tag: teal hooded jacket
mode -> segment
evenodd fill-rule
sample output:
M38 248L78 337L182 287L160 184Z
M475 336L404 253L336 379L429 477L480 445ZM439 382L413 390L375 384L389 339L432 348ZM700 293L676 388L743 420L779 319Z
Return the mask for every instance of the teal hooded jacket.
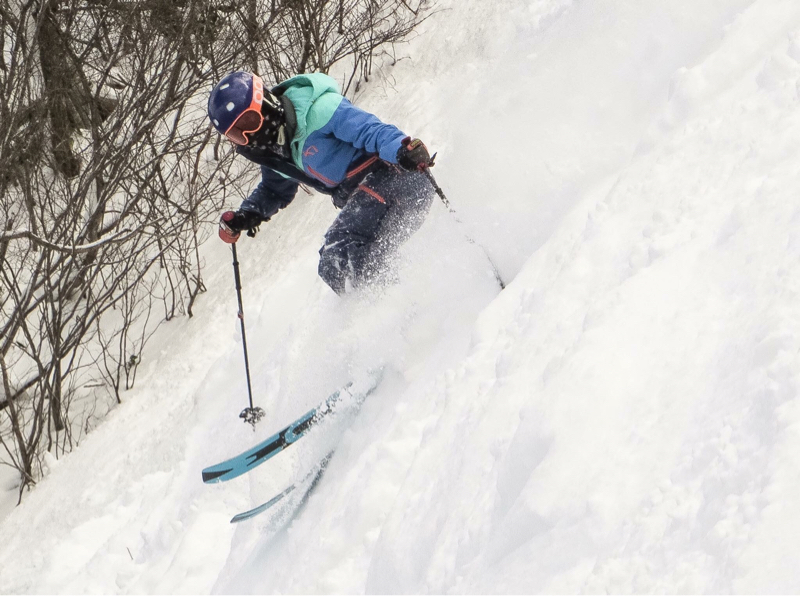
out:
M297 75L277 86L271 91L288 99L294 108L297 123L293 137L290 141L291 163L271 155L265 155L248 147L237 148L238 152L252 161L262 164L262 181L242 205L243 210L255 212L267 219L290 202L295 196L299 182L307 183L326 194L333 194L338 186L373 157L397 164L397 153L406 134L393 125L384 123L374 115L358 108L340 94L335 80L322 73Z

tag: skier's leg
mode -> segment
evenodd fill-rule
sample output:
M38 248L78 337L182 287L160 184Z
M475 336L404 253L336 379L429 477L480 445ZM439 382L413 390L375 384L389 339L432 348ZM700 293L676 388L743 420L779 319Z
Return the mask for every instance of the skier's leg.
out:
M348 279L354 287L358 287L376 279L387 269L388 262L398 249L423 223L432 202L434 191L426 177L421 173L404 172L389 166L368 175L351 195L346 205L325 235L325 244L320 252L319 274L333 290L340 294L344 293Z
M381 222L390 208L390 204L382 197L356 190L349 198L346 204L326 233L324 245L320 250L319 275L337 294L344 294L348 279L353 286L359 285L367 269L372 245L376 241Z
M395 254L401 245L407 241L422 226L431 206L435 192L427 177L422 172L403 172L389 177L385 182L381 190L392 201L392 208L381 223L377 242L379 251L388 256Z

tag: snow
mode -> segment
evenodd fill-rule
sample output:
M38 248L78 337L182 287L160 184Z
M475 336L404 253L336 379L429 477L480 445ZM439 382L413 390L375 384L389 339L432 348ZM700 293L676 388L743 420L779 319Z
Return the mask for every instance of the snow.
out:
M440 154L434 173L464 223L459 226L438 202L422 230L405 246L399 284L341 301L316 277L317 247L335 212L326 200L305 195L239 247L255 400L268 414L254 434L236 417L247 401L229 251L217 241L205 245L207 293L195 305L195 317L164 324L144 354L137 385L72 455L52 464L48 475L0 524L0 593L599 593L798 593L800 458L800 202L800 4L787 0L726 0L651 2L542 0L450 1L425 26L403 59L357 101L423 139ZM323 479L291 522L265 514L243 524L229 525L232 515L260 504L302 476L322 450L312 435L242 479L203 486L199 471L267 437L361 372L383 365L384 379L342 437ZM499 293L481 246L511 283Z

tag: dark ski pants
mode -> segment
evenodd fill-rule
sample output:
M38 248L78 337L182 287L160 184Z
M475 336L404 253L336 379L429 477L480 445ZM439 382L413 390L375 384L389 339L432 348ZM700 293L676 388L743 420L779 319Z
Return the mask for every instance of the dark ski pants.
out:
M343 295L349 287L358 288L380 280L385 275L398 248L415 232L420 228L430 208L435 191L426 176L420 172L408 172L382 162L379 167L367 175L351 193L345 205L326 233L324 246L320 249L319 276L338 294Z

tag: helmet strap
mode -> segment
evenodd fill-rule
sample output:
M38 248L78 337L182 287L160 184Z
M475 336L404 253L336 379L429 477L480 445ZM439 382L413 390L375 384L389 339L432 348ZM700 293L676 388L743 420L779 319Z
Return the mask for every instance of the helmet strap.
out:
M264 91L264 98L261 105L261 111L264 121L258 132L252 134L250 146L269 151L282 157L289 157L286 129L286 112L280 99L268 91Z

